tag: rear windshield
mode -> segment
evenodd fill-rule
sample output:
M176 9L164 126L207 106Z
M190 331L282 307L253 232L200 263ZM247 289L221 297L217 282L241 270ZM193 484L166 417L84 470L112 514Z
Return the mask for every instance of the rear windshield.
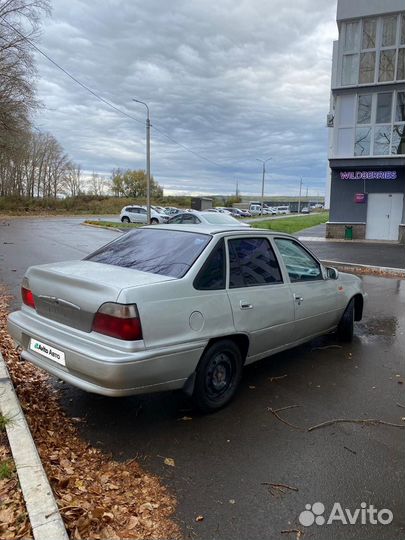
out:
M234 225L235 223L239 223L231 216L226 214L218 213L207 213L203 215L206 220L206 221L212 224L230 224Z
M191 232L176 231L159 229L140 229L126 234L89 255L85 260L128 268L178 278L183 277L210 241L212 237L208 235Z

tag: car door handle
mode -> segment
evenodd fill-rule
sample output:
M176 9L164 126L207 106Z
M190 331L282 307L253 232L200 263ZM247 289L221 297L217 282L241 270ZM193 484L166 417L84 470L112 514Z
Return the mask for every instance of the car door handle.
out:
M253 305L248 303L249 302L244 301L240 301L240 309L243 310L248 310L253 309Z
M298 295L294 294L294 298L295 302L297 302L298 305L301 305L302 302L304 302L304 298Z

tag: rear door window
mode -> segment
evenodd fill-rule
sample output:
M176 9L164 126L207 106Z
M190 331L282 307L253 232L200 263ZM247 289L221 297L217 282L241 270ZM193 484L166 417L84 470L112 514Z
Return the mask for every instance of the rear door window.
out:
M190 232L156 229L141 229L135 231L131 231L86 257L85 260L139 270L146 272L179 278L184 276L208 244L212 238L210 235Z
M222 239L213 250L194 281L194 287L199 290L216 290L225 289L226 279L225 247L224 239Z
M230 276L229 287L234 288L249 287L282 283L282 277L279 265L273 250L269 242L266 238L242 238L238 239L233 239L228 241L230 268Z
M189 224L196 224L200 223L200 221L197 217L192 214L183 214L182 221L182 223Z

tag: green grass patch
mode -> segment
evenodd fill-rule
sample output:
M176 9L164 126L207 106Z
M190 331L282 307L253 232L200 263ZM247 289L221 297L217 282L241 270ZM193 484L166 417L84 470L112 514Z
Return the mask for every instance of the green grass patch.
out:
M323 212L305 216L280 219L270 219L267 221L257 222L251 223L252 227L259 228L265 228L279 232L283 232L291 234L295 233L307 228L325 223L329 220L329 212Z
M142 224L134 223L128 223L114 222L98 220L85 220L84 222L85 224L94 225L102 227L125 229L137 228L142 226Z
M14 471L14 467L12 463L8 461L5 461L0 463L0 480L9 479L12 475Z
M7 425L11 424L12 420L11 418L6 415L3 415L1 412L0 414L0 432L4 431Z

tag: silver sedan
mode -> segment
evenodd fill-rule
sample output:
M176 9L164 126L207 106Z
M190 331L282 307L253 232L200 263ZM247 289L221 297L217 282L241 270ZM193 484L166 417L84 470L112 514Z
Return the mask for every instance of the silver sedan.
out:
M326 267L294 237L266 230L211 226L160 225L142 228L125 234L81 260L35 266L28 269L22 283L23 308L9 315L8 325L11 335L22 348L22 358L84 390L110 396L121 396L181 388L188 393L202 411L212 412L227 404L234 396L242 375L243 366L335 330L341 340L351 340L355 321L362 318L364 296L361 279Z
M196 211L180 213L173 217L169 221L170 224L185 224L189 225L193 224L200 225L211 225L229 227L249 227L251 226L247 223L240 222L228 213L223 213L214 209L211 211Z

